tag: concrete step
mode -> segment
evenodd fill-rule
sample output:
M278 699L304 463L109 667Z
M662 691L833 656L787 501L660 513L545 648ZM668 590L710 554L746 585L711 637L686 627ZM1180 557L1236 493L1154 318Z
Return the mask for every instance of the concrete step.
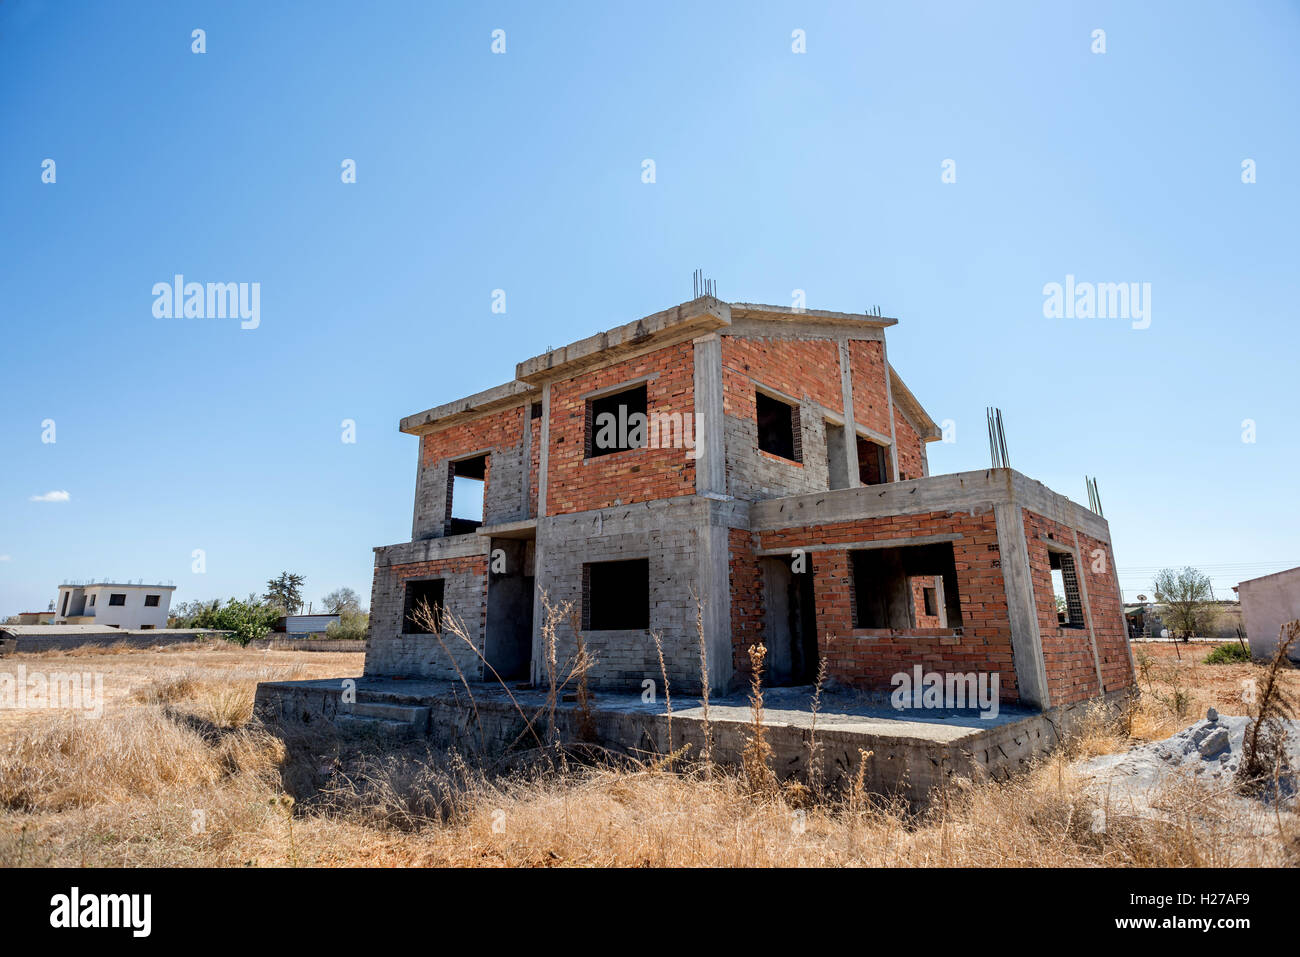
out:
M431 709L423 706L405 705L374 701L359 701L349 706L344 706L344 712L356 717L377 719L407 724L422 731L427 728Z
M355 715L341 712L335 716L335 724L342 731L372 735L387 740L403 740L417 737L423 734L423 729L419 729L414 725L404 721L396 721L373 717Z
M379 701L359 701L351 705L343 705L336 716L336 723L339 729L374 734L391 739L403 739L426 735L429 729L430 707L405 705Z

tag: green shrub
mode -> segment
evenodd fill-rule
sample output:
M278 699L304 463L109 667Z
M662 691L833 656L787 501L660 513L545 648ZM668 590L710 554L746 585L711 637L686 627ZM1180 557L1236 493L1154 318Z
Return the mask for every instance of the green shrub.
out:
M247 645L250 641L265 637L281 614L279 609L268 605L242 601L232 598L222 607L214 602L191 617L189 627L216 629L225 632L224 638L242 645Z
M1249 650L1236 641L1216 646L1204 660L1204 664L1224 664L1248 662L1252 659Z
M366 640L368 631L368 614L350 611L343 611L340 617L340 621L331 623L326 629L326 637L330 639L341 639Z

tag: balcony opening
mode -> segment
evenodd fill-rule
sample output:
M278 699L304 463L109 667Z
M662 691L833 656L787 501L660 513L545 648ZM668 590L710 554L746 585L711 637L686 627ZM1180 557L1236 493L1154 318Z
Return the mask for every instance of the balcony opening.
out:
M861 436L856 437L860 479L862 485L884 484L892 481L892 468L888 447Z
M949 541L937 544L851 550L851 599L853 607L854 628L905 631L921 627L961 628L962 622L953 546ZM928 579L918 601L916 578ZM932 607L938 623L923 620ZM932 593L927 600L925 590Z
M450 481L448 510L449 522L448 535L471 533L483 524L484 518L488 455L478 456L449 463L449 477Z

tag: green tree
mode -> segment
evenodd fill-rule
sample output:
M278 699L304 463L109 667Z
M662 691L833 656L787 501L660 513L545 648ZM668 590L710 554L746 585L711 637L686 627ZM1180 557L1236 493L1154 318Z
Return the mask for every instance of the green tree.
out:
M1152 584L1156 602L1163 606L1161 617L1174 636L1185 640L1195 635L1205 635L1210 633L1218 614L1210 578L1199 570L1189 566L1179 571L1169 568L1160 571Z
M255 601L240 601L232 597L224 606L215 601L210 604L205 603L201 611L194 616L188 627L209 628L224 632L227 639L246 646L250 641L265 637L280 616L280 609L270 604Z
M305 581L303 576L286 572L275 578L267 581L267 591L263 598L267 603L282 610L282 614L293 614L302 608L302 587Z
M328 613L342 615L349 612L354 613L361 611L359 595L349 587L342 587L326 595L323 600L323 605Z

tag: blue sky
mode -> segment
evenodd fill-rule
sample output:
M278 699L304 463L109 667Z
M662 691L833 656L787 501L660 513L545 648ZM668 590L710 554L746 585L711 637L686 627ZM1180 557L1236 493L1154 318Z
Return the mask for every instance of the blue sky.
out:
M1300 563L1296 367L1300 15L1295 4L432 4L88 3L5 0L0 22L0 616L44 607L64 578L174 580L177 600L245 595L285 568L305 575L310 600L344 584L369 597L373 546L409 539L417 440L397 432L398 418L510 379L516 361L690 298L692 269L703 266L725 300L787 303L802 288L809 307L856 311L875 305L901 321L888 335L892 362L936 420L953 419L958 441L929 446L934 473L986 467L985 405L1003 408L1012 466L1085 503L1084 474L1097 475L1128 597L1146 589L1156 566L1194 564L1213 571L1216 587ZM261 322L154 317L152 287L179 273L196 282L260 282ZM1151 283L1149 329L1121 319L1045 319L1043 286L1078 281ZM492 290L506 290L506 314L491 313ZM357 183L341 183L343 160L356 160ZM206 30L206 53L191 53L193 29ZM1258 182L1242 183L1242 160L1255 160ZM492 30L505 30L506 53L492 54ZM1105 29L1106 53L1091 53L1093 30ZM341 442L343 419L356 421L356 443ZM642 183L642 160L655 160L656 182ZM66 490L67 502L31 502L31 497ZM805 31L806 54L792 53L793 30ZM956 162L956 183L940 181L944 160ZM206 552L206 573L192 573L193 550ZM56 182L42 183L44 159L55 159ZM1255 421L1256 442L1242 442L1244 419Z

